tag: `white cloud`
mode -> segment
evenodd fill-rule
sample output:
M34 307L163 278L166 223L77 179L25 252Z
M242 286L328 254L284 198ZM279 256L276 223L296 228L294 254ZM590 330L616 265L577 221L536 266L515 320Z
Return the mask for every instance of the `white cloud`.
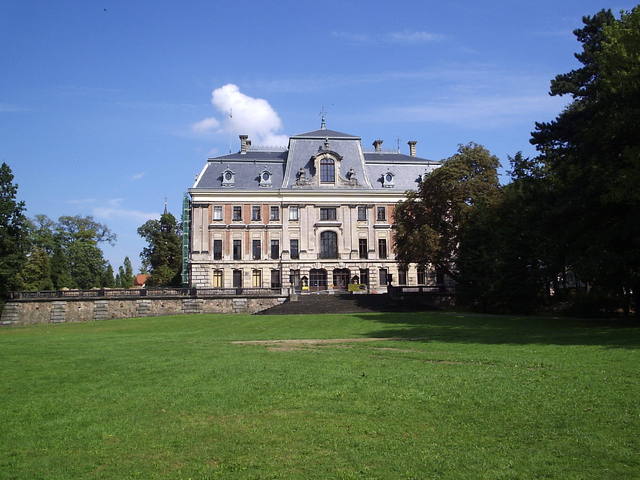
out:
M286 145L289 137L276 133L282 129L282 121L276 112L266 100L251 97L240 92L239 87L233 84L227 84L212 91L212 103L217 110L225 115L224 130L234 134L247 133L254 144L271 145Z
M207 117L193 124L192 125L192 130L197 133L213 133L217 131L220 125L220 123L216 118L212 117Z
M277 113L269 103L263 99L251 97L241 92L238 86L233 84L227 84L212 91L211 103L223 117L222 122L213 117L206 118L192 125L193 131L205 132L226 133L234 135L247 134L253 145L285 146L288 142L288 136L278 133L282 128L282 122Z
M444 39L444 35L423 31L405 31L399 32L394 32L390 33L385 36L386 40L392 43L415 44L432 42Z
M131 176L131 180L138 180L142 179L145 175L145 172L141 172L134 174Z
M99 218L109 219L122 218L138 221L144 221L152 219L157 219L161 216L159 212L144 212L139 210L129 209L125 209L114 207L95 207L92 211L93 215Z
M355 45L362 45L375 43L380 44L388 43L397 44L417 44L433 42L442 40L446 37L441 34L423 31L418 31L404 30L404 31L375 34L360 33L354 32L334 31L330 34L336 38Z

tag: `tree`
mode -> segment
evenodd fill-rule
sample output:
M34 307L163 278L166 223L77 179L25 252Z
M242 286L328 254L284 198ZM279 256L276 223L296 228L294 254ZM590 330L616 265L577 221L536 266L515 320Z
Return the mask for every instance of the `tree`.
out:
M56 243L50 262L51 266L51 277L53 285L55 289L70 288L75 288L76 286L69 269L69 262L62 246Z
M114 288L115 284L114 273L113 269L110 263L107 263L106 269L104 271L101 286L107 288Z
M0 167L0 298L4 298L9 290L16 288L16 275L21 270L27 259L27 254L29 247L27 219L24 215L25 203L16 199L18 186L13 183L14 177L10 168L5 162Z
M505 312L533 312L548 300L549 284L563 267L557 256L558 249L547 239L549 195L540 165L518 153L511 159L511 183L501 188L492 201L479 204L472 212L461 236L460 248L457 263L460 274L456 292L458 301L484 311Z
M407 192L407 199L399 203L395 211L395 235L396 255L400 262L405 263L431 264L439 275L446 274L456 279L458 275L456 260L460 246L461 235L474 207L485 202L489 202L498 193L498 183L497 170L500 161L481 145L470 143L466 145L460 145L457 153L445 161L441 167L432 171L420 185L418 192Z
M144 248L140 255L144 269L148 269L151 275L147 282L149 286L180 285L181 261L181 229L174 216L170 213L164 212L158 220L150 220L138 228L138 234L147 241L148 246Z
M128 256L124 260L124 265L120 273L120 277L121 283L123 288L131 288L133 285L134 276L133 278L133 270L131 262Z
M49 257L43 249L39 248L35 248L29 255L27 260L19 273L17 274L16 285L19 290L33 291L42 290L53 290L53 285L51 278L51 274Z
M609 10L603 10L591 17L583 17L584 28L573 31L582 45L582 52L575 55L583 66L568 73L559 75L551 82L550 95L572 95L573 101L556 119L548 123L537 123L531 141L539 152L539 161L545 165L555 201L553 212L555 225L562 226L551 233L556 244L564 247L567 267L592 286L592 291L619 298L622 306L628 307L631 291L635 294L636 309L640 306L640 226L637 221L640 204L640 137L637 133L637 126L640 122L640 47L640 6L623 13L618 21Z

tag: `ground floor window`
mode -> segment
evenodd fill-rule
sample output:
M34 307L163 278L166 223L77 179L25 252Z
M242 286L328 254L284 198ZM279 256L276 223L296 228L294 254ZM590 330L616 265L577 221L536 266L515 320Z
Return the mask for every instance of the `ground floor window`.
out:
M380 268L379 271L379 282L380 286L386 286L388 281L388 270L385 268Z
M401 285L406 285L408 284L407 279L407 272L406 267L400 267L398 271L398 284Z
M254 269L252 272L252 287L254 287L258 288L262 287L262 271L258 269Z
M271 270L271 288L280 288L281 286L281 274L280 270Z
M236 288L242 288L242 270L236 270L238 269L234 270L233 271L233 287Z
M212 284L214 288L222 288L223 286L223 270L214 270L213 275L213 280Z
M369 269L360 269L360 283L368 286L369 284Z
M292 287L296 289L300 289L301 285L301 281L300 270L295 270L291 269L290 272L289 277L289 281Z
M426 283L426 268L423 266L419 266L417 269L417 284L420 285L425 285Z

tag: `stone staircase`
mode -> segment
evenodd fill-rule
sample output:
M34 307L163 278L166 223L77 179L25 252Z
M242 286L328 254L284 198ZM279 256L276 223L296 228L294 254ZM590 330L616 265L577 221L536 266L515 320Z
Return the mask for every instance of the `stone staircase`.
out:
M404 310L403 306L392 300L388 295L382 294L304 294L298 296L298 301L289 301L258 313L259 314L300 314L345 313L387 312Z
M21 305L17 303L9 303L5 304L1 314L0 325L3 326L7 326L17 324L19 320L20 309Z
M50 323L64 323L66 320L66 312L67 302L63 301L56 301L52 303L52 307L50 313Z

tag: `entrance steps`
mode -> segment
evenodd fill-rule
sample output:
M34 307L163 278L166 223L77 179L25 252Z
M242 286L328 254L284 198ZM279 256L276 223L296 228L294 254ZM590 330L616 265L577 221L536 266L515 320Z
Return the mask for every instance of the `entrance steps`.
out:
M386 312L414 310L416 308L405 308L410 305L404 305L393 300L388 295L382 294L341 294L337 293L333 294L321 293L323 294L304 294L298 295L298 301L282 303L271 308L260 312L257 314L312 314L335 313L355 313L378 312Z

